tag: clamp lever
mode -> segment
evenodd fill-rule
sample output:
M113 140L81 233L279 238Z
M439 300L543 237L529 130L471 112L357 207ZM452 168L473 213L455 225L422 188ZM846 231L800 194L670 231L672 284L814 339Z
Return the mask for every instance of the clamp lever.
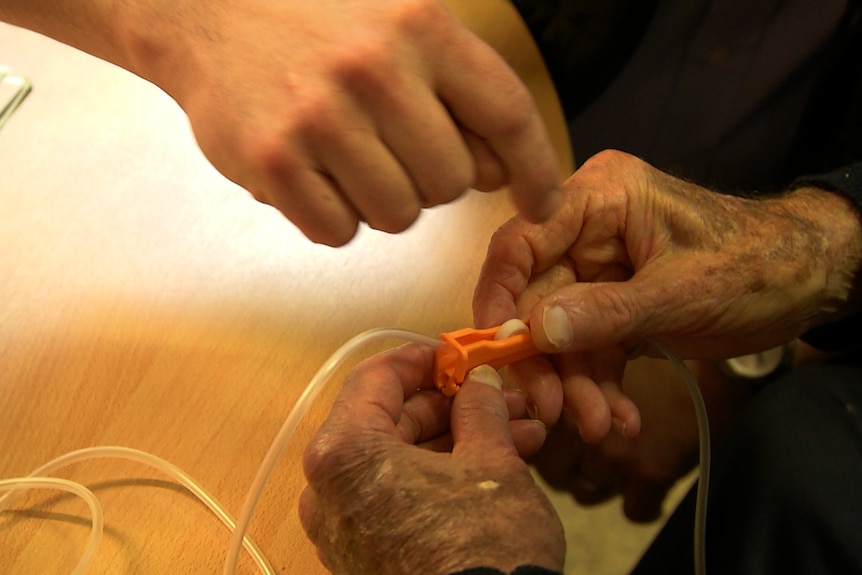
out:
M520 320L510 320L499 326L480 330L472 328L467 328L441 334L440 343L435 355L435 384L445 396L453 396L459 389L469 371L478 366L485 364L497 369L509 364L542 353L534 346L528 325Z

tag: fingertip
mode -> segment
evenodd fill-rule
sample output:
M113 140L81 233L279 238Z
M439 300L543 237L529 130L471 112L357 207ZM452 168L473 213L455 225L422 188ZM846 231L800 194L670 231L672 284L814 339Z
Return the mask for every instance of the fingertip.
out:
M471 444L471 449L487 450L500 447L512 449L509 427L509 411L502 389L502 381L496 370L489 366L480 366L470 371L459 391L455 394L452 405L451 428L456 448L460 445L462 450Z
M606 424L594 421L581 424L578 427L582 439L586 444L593 445L597 444L607 437L611 429L610 419Z
M502 380L496 369L487 365L480 365L471 370L466 376L461 388L454 396L452 410L452 423L454 427L457 422L461 422L471 429L497 426L509 421L509 410L508 403L504 395Z
M612 425L615 432L625 439L629 441L636 439L641 430L641 421L639 413L623 417L614 416L612 419Z
M337 248L345 245L351 241L358 232L360 221L358 214L348 206L335 204L329 209L309 207L307 212L303 212L294 205L277 198L272 201L271 205L279 211L299 229L308 239L314 243Z
M531 419L521 419L510 422L510 427L514 445L519 455L523 459L528 459L538 453L546 441L548 434L548 429L541 420Z
M335 229L327 229L322 233L318 230L305 231L308 238L314 243L324 245L335 248L342 247L349 243L355 236L358 230L358 222L354 226Z
M466 379L468 381L474 381L492 387L498 391L502 391L502 380L496 369L488 365L479 365L468 373Z
M422 205L416 196L411 195L405 198L399 198L400 202L392 202L384 207L387 208L376 213L363 214L368 225L372 229L391 234L397 234L405 231L413 225L418 219L421 213Z
M515 150L510 150L508 155L497 151L507 168L510 179L510 191L515 204L521 214L532 223L540 223L548 219L558 211L563 203L562 182L561 174L554 150L547 140L544 132L541 128L538 132L526 137L521 146Z
M550 347L552 351L560 351L565 349L571 345L574 339L574 336L568 311L563 307L557 304L552 303L539 310L539 316L535 324L534 333L539 336L537 343L545 342Z
M525 217L533 223L540 223L545 221L555 214L559 209L562 203L562 192L557 188L553 188L548 191L536 194L537 198L533 199L522 211Z
M615 395L609 397L610 407L612 418L612 426L615 432L627 440L633 440L640 434L642 422L639 408L632 400L617 389Z
M582 440L589 445L594 445L600 442L607 437L611 430L613 424L611 415L609 409L600 406L596 409L579 409L577 413L573 417Z

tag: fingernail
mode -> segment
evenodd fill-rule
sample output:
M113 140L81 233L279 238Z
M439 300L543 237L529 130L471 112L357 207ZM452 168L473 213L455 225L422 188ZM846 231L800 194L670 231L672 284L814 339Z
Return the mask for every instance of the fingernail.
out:
M488 385L498 390L502 390L502 381L497 371L492 367L488 365L480 365L470 371L467 377L470 380Z
M527 396L526 411L530 418L537 421L540 421L539 414L539 409L536 403L531 397Z
M627 428L627 423L620 419L615 416L612 420L612 424L614 429L618 434L624 438L628 439L626 434Z
M559 349L563 348L571 344L573 337L568 315L562 307L556 305L552 305L545 308L543 312L543 327L545 335L550 343Z

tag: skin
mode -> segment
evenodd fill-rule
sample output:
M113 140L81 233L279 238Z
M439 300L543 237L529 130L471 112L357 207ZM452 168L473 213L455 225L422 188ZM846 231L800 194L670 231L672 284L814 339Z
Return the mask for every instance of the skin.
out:
M622 492L627 515L638 520L653 520L669 487L692 466L697 441L690 401L679 384L668 385L669 369L657 378L629 377L623 394L626 361L641 353L657 354L643 343L646 337L658 339L685 358L703 360L693 363L714 424L727 422L747 394L716 374L712 360L762 351L794 339L811 327L862 309L860 270L862 259L862 219L854 206L840 195L813 188L802 188L764 199L750 199L717 193L667 175L628 154L608 150L586 161L564 185L564 208L540 226L516 217L501 228L491 242L473 302L477 326L495 325L511 317L529 317L535 344L552 355L509 367L513 379L540 407L546 398L563 394L563 412L535 463L553 485L571 491L580 502L595 502Z
M328 417L305 452L304 469L309 482L300 499L300 518L324 565L334 574L399 575L405 573L445 574L477 566L494 566L506 572L526 563L561 571L565 554L565 540L560 520L542 490L536 485L523 458L533 454L543 443L547 429L540 421L510 418L517 406L503 396L499 374L486 365L472 371L452 401L435 390L432 379L433 349L408 346L366 360L349 376ZM416 445L442 435L451 435L451 449L435 452Z
M507 184L518 209L532 221L548 217L558 204L558 170L554 150L528 91L500 56L463 26L438 0L322 0L311 2L288 0L218 0L204 4L190 0L107 0L80 2L73 0L0 0L0 20L34 30L118 65L161 87L185 110L203 153L223 175L249 190L254 197L277 208L313 241L336 246L350 241L362 220L372 227L392 233L403 231L417 218L422 208L452 201L469 188L492 190Z

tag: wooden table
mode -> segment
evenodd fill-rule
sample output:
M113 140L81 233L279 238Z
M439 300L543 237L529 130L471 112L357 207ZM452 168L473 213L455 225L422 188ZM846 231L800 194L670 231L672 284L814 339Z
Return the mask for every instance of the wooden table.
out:
M95 445L123 445L153 453L186 470L236 515L269 443L309 379L332 352L352 335L376 326L398 326L433 335L471 324L470 297L490 233L513 212L506 194L472 194L453 204L426 212L410 231L394 237L365 229L344 249L312 245L284 218L220 176L199 153L181 110L157 88L119 69L37 35L0 24L0 63L33 79L34 91L0 133L0 479L21 476L60 454ZM196 499L158 472L136 463L103 460L75 465L58 473L93 488L105 510L105 533L92 573L220 573L230 535ZM76 565L89 533L89 515L80 499L48 491L32 491L0 518L0 574L66 574ZM303 446L327 410L337 384L333 381L284 453L249 530L278 570L292 574L324 573L301 528L295 508L304 481L299 463ZM506 26L475 23L475 27L518 57L512 61L534 87L568 170L568 147L559 108L536 55L516 20L508 19L514 40L505 40ZM472 9L506 9L506 2L471 3L461 14L467 21L478 16ZM239 572L256 573L253 563L243 554Z

